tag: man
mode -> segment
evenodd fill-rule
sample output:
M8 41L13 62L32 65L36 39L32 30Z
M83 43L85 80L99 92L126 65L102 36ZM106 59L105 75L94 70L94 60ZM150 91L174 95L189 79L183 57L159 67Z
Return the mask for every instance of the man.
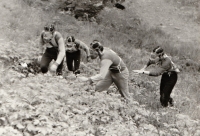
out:
M65 49L64 40L61 34L57 31L55 31L55 27L54 24L47 24L44 28L44 29L41 34L40 39L41 54L40 52L41 56L40 66L42 73L47 73L48 71L48 67L51 72L58 74L56 75L62 75L63 59L65 55ZM54 60L53 64L51 66L50 64L50 69L49 66L49 65L52 60Z
M66 60L67 66L69 71L73 71L74 74L80 74L80 70L79 70L81 58L81 50L84 50L86 53L87 57L87 61L89 61L90 54L89 49L89 47L83 42L79 40L74 38L74 36L68 36L65 41L66 55Z
M164 52L164 51L161 47L157 46L159 47L154 48L148 63L140 70L133 70L133 72L144 74L151 76L158 76L162 75L161 79L160 88L160 100L161 104L163 107L167 107L169 102L170 106L173 106L173 100L170 95L177 81L178 76L177 75L178 72L180 72L178 68L176 66L171 60ZM158 64L156 65L159 66L154 69L149 71L145 70L150 64Z
M100 73L94 76L90 77L79 77L77 78L81 81L89 81L91 85L93 82L97 82L95 89L95 91L103 91L109 88L113 81L119 90L120 94L128 100L130 99L129 89L128 86L128 82L129 72L125 64L121 58L112 50L108 48L103 47L99 41L95 40L91 43L90 49L91 55L90 55L92 60L93 59L99 58L100 60Z

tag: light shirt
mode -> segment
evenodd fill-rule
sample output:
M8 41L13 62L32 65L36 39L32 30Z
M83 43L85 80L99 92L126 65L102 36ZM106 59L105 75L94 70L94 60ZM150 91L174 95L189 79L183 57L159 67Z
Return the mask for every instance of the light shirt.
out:
M104 47L104 49L102 53L102 55L100 59L100 73L96 75L91 77L91 78L93 82L98 81L104 79L109 70L112 72L114 70L119 70L118 66L122 70L124 70L126 67L125 63L123 61L119 56L119 55L112 50L108 48ZM113 73L115 73L114 71Z

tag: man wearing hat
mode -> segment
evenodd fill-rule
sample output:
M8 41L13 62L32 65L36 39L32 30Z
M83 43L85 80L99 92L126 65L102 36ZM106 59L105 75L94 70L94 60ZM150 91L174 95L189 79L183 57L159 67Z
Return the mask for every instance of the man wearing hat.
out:
M108 48L102 46L100 42L98 40L94 40L90 45L91 59L94 59L99 58L100 60L100 73L96 75L89 77L78 77L79 81L87 82L88 80L90 83L96 83L95 90L100 92L105 90L107 89L114 83L117 87L121 96L125 98L126 100L130 100L131 97L130 96L128 84L129 72L124 62L118 54L112 50Z
M64 40L62 36L59 32L55 30L55 27L53 23L47 23L44 28L40 36L40 46L41 52L39 58L38 56L38 61L40 64L41 72L43 73L47 73L48 71L49 70L57 75L62 75L63 59L65 55L65 49ZM54 60L53 64L50 65L50 64L52 60Z
M169 102L170 106L173 106L173 100L171 96L170 96L173 89L176 83L178 78L177 73L179 73L180 72L176 65L175 65L169 57L165 54L163 49L159 46L155 48L154 47L152 54L151 52L151 57L146 65L140 70L134 70L132 71L141 74L145 74L151 76L158 76L162 75L160 85L160 100L161 104L163 107L167 107ZM152 64L156 64L157 66L156 68L148 71L149 70L145 70L147 67L151 65Z
M89 49L89 47L83 42L79 40L74 38L74 36L68 36L65 41L66 55L66 60L67 66L69 71L73 71L74 74L80 74L79 65L80 67L81 55L81 50L84 50L86 53L87 57L87 61L89 61L90 54Z

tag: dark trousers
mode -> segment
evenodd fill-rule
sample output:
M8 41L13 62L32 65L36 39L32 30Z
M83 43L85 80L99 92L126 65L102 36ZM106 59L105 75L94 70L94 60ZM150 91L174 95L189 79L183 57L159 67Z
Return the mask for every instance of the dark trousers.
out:
M46 73L48 70L49 65L52 60L54 59L56 61L58 54L58 49L53 47L51 48L47 48L45 52L42 57L40 65L42 73ZM58 74L62 73L63 64L63 60L60 65L58 67L56 73L57 71L57 75Z
M69 71L73 71L74 72L79 69L81 56L81 52L79 49L78 51L70 53L71 52L66 52L66 60L67 66Z
M168 102L172 102L173 100L170 96L171 93L177 81L177 79L178 77L176 72L167 72L163 74L161 78L160 89L160 100L161 104L163 107L167 107L168 106Z

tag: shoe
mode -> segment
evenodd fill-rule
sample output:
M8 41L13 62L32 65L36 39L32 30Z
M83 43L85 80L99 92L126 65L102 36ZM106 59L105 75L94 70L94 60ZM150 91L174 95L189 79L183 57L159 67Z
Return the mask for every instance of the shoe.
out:
M169 101L169 106L173 107L174 105L173 97L172 99L170 96L168 103Z
M74 72L75 75L80 74L80 70L79 69L75 71Z
M58 76L62 76L62 72L57 72L56 75Z
M63 76L61 75L57 75L58 78L63 79Z

